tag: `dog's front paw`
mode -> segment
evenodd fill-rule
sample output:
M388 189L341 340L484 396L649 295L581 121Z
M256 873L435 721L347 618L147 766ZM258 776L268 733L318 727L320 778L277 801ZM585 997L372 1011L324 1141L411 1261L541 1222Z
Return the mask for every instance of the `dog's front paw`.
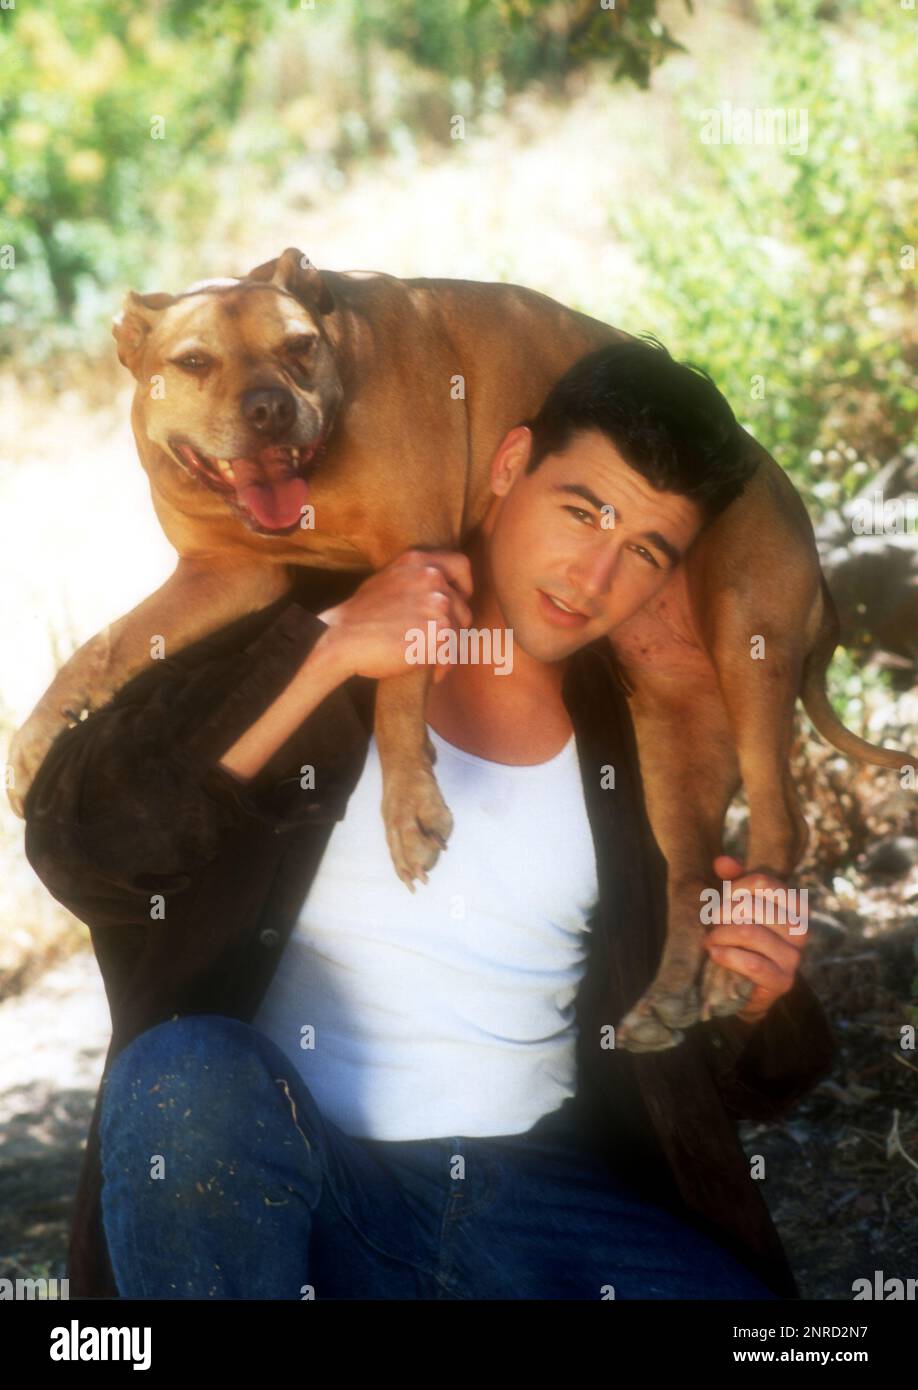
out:
M701 986L701 1019L705 1021L714 1016L728 1016L741 1011L755 988L753 981L708 958L703 967Z
M453 819L431 770L423 764L391 774L386 780L382 808L387 841L396 872L414 893L414 878L427 882L426 874L436 863L441 849L445 849L453 826Z

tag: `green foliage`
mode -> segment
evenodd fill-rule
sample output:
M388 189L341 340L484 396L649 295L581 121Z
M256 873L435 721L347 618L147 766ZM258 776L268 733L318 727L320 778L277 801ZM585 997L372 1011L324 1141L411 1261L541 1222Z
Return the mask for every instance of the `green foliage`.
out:
M266 110L238 120L259 70L256 57L284 10L270 0L165 0L140 8L131 0L56 0L53 6L0 9L0 209L0 357L16 353L24 364L79 344L110 310L111 287L145 280L145 267L167 230L172 243L178 226L190 243L205 229L222 170L248 158L268 177L301 151L305 110L316 114L317 98L303 90L300 115L287 125L267 96ZM330 0L286 0L305 25L336 25L342 41L339 78L332 90L338 131L331 163L414 140L397 112L383 129L374 128L371 106L371 41L382 41L438 73L462 80L474 108L486 83L491 94L543 75L559 78L591 56L609 59L613 73L645 85L652 69L676 45L656 15L657 0L618 0L612 10L595 0L560 5L543 0Z
M918 32L908 11L866 0L848 26L827 24L822 0L770 0L759 7L768 41L766 106L807 113L807 139L782 145L702 143L681 184L666 191L666 199L619 217L618 225L651 275L636 312L677 354L709 369L744 423L774 455L817 509L844 500L863 484L864 459L873 467L915 437L918 414L918 340L914 320L917 274L902 251L916 242L918 187L914 174L918 116L912 89L918 58ZM719 106L720 90L700 82L683 108L684 120L700 132L700 113Z
M606 8L600 0L573 0L561 5L555 0L364 0L364 15L370 31L392 46L407 52L420 65L469 82L476 97L489 79L497 79L506 90L518 90L537 77L558 81L590 59L609 60L613 79L628 79L643 88L648 86L652 71L672 50L681 48L659 17L657 0L617 0Z
M888 711L895 707L895 694L890 674L873 664L865 665L861 654L852 648L839 647L834 654L830 670L829 692L833 707L840 720L850 729L869 741L876 741L876 731L871 729L870 721L877 710Z
M244 91L246 55L274 12L266 0L233 0L208 8L177 0L143 11L127 0L107 0L90 7L81 0L57 0L53 9L25 7L0 11L0 68L5 73L0 103L0 246L13 248L16 263L0 273L0 352L30 350L23 326L58 319L78 332L80 313L93 314L98 288L141 274L145 248L156 240L163 218L178 205L194 226L206 213L207 165L222 149Z

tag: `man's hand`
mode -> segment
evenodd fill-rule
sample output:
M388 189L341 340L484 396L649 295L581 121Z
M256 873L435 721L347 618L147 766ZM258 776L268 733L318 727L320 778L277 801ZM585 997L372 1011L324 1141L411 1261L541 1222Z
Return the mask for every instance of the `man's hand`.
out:
M282 744L330 692L354 674L380 678L410 671L405 658L407 629L435 620L438 631L470 622L471 612L465 596L473 591L469 558L460 552L410 550L361 583L349 599L319 616L326 625L292 682L219 759L218 765L239 781L251 781ZM446 668L438 666L435 673L446 675Z
M468 602L473 586L470 560L461 552L410 549L362 582L349 599L319 615L329 628L320 640L335 656L344 676L357 675L379 679L406 673L413 668L406 661L406 642L409 629L423 629L433 619L437 633L469 625L473 614ZM444 666L435 666L433 677L436 682L448 673Z
M707 932L704 942L712 960L753 981L755 987L745 1007L735 1017L751 1025L758 1024L776 1000L791 989L800 961L805 934L789 935L789 927L796 925L793 921L758 921L754 899L750 920L739 903L731 914L731 922L715 926ZM727 855L719 855L713 862L714 872L723 880L730 880L735 888L739 885L753 893L757 888L787 893L787 885L780 879L761 873L744 874L742 863Z

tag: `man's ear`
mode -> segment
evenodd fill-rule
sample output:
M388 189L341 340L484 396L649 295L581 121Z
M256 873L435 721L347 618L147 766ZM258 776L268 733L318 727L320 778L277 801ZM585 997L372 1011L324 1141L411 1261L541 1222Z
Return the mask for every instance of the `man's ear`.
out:
M297 248L288 247L277 258L261 264L249 272L246 279L272 283L293 296L307 309L322 315L332 312L336 306L334 296L322 278L321 273L304 253Z
M531 453L532 433L527 423L512 427L505 435L492 457L490 478L492 491L502 496L507 493L520 473L524 471Z
M113 318L111 331L115 340L119 360L139 380L140 362L147 339L161 312L175 302L175 296L165 293L155 293L140 295L130 290L124 300L122 310Z

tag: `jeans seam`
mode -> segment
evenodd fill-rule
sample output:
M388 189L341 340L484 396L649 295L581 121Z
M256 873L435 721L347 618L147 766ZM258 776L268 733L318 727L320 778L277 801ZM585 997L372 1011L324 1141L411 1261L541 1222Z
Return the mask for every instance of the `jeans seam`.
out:
M328 1189L339 1213L344 1218L361 1241L375 1252L415 1270L428 1278L436 1278L436 1270L432 1261L425 1264L403 1254L396 1253L378 1244L362 1229L354 1215L340 1195L328 1173L322 1171L322 1182Z
M429 1278L436 1278L436 1271L430 1264L426 1265L402 1254L397 1254L377 1244L359 1225L356 1219L348 1209L343 1205L333 1184L329 1183L329 1189L338 1210L352 1228L362 1242L376 1252L403 1265L408 1266Z
M438 1256L435 1277L443 1290L460 1299L465 1298L453 1281L452 1276L454 1256L450 1246L450 1238L463 1217L480 1215L492 1201L497 1188L499 1176L499 1161L492 1154L484 1160L487 1166L484 1192L473 1201L465 1198L461 1188L448 1194L442 1218L438 1240ZM461 1138L453 1141L457 1147L461 1144Z
M376 1253L413 1269L427 1277L436 1277L435 1271L431 1266L432 1262L426 1266L414 1259L386 1249L374 1241L360 1226L355 1216L340 1193L328 1170L320 1159L320 1202L322 1188L327 1188L340 1215L344 1218L361 1241ZM294 1126L303 1139L309 1153L313 1155L313 1146L297 1122L295 1101L291 1093L288 1079L284 1077L274 1077L275 1083L283 1086L284 1092L291 1109Z

